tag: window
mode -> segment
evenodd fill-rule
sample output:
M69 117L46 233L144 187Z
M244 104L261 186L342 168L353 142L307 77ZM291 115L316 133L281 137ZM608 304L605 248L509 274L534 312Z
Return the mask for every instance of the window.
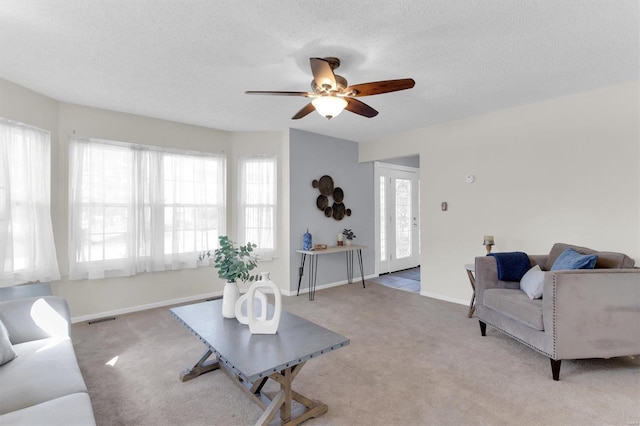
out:
M239 158L239 195L238 234L241 245L250 242L257 245L257 252L261 260L269 260L277 255L276 238L276 212L277 190L277 164L276 157L270 156L248 156Z
M50 159L50 132L28 125L0 118L0 286L7 286L36 281L60 280L52 229L50 195L51 164Z
M70 225L70 279L97 278L132 275L146 271L158 271L197 267L198 252L218 245L218 236L225 234L225 160L223 156L162 149L154 147L93 139L72 139L70 143Z
M380 261L387 261L386 251L387 245L386 237L387 233L386 193L386 176L379 176L379 194L380 226L379 230L380 252Z

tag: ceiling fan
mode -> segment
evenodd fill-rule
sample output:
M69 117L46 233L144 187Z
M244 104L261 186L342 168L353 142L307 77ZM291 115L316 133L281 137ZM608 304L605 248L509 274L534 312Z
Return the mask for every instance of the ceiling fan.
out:
M369 118L375 117L379 112L355 98L386 93L413 88L415 84L414 80L409 78L365 83L352 86L348 86L347 80L341 76L333 73L340 65L340 59L333 57L325 58L310 58L311 69L313 76L311 84L312 92L266 91L246 91L245 94L258 95L300 96L314 99L294 115L292 119L299 119L304 117L315 110L325 118L330 119L338 115L345 109L356 114Z

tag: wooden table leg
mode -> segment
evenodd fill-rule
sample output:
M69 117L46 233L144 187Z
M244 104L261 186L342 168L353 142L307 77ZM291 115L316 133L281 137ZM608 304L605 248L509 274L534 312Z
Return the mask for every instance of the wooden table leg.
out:
M193 367L183 370L180 374L180 380L183 382L196 378L200 375L220 368L220 364L216 358L209 360L207 359L214 353L210 350L206 350L201 357L196 363Z
M307 362L303 362L280 372L271 374L268 378L280 383L280 389L272 396L260 392L266 381L266 377L251 384L243 381L224 366L220 368L225 373L264 410L256 425L268 425L272 423L279 423L283 425L297 425L311 418L320 416L328 411L328 406L320 401L313 400L293 390L292 383L301 369ZM292 401L298 402L302 407L298 406L294 409ZM279 419L275 419L279 412Z

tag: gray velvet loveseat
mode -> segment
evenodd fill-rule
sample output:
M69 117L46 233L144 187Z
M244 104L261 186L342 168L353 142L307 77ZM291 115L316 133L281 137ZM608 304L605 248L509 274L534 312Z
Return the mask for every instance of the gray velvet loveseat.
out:
M87 389L78 365L70 336L70 319L69 310L65 299L55 296L42 296L29 298L0 301L0 335L4 364L0 365L0 425L95 425L92 406Z
M479 320L482 337L486 335L486 324L490 325L522 343L550 358L553 380L559 380L561 360L595 358L607 358L640 354L640 269L634 269L634 260L622 253L598 252L587 248L556 243L548 255L528 255L531 268L538 264L543 272L542 299L531 299L520 287L520 282L499 280L496 257L487 256L475 258L476 282L476 315ZM597 260L594 269L561 270L549 271L561 254L569 247L581 254L596 254Z

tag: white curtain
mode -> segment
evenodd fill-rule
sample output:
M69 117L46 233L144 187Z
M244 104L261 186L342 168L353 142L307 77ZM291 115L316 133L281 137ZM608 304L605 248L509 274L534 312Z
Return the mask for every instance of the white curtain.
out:
M277 179L277 161L275 156L247 156L239 158L238 193L238 234L241 245L250 242L257 245L257 252L261 260L269 260L277 255L276 236Z
M218 236L225 234L225 157L184 151L170 151L154 147L93 139L72 139L70 143L70 196L69 200L70 222L70 279L90 279L131 275L146 271L159 271L197 267L198 254L204 250L217 248Z
M50 156L50 132L31 126L5 119L0 118L0 286L7 286L36 281L46 282L60 279L54 242L51 219L50 190L51 169Z

